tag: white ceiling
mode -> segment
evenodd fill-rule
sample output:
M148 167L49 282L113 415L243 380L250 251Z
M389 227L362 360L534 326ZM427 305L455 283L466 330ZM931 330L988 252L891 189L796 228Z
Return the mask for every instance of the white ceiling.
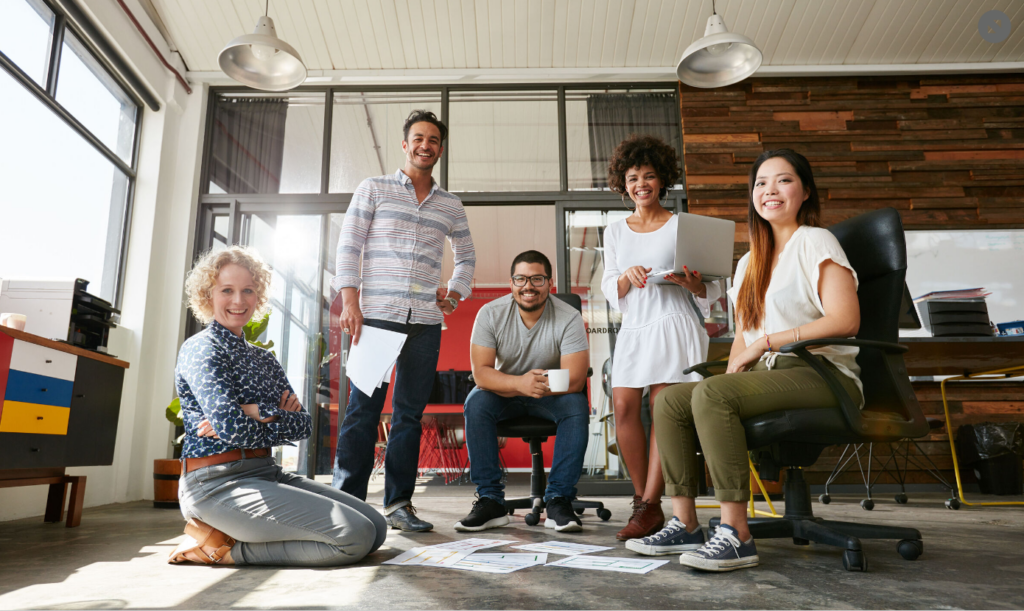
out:
M684 49L701 36L712 8L710 0L270 0L270 12L279 36L297 48L315 82L388 80L401 76L403 81L533 79L581 80L613 77L670 78ZM731 30L750 36L764 53L763 74L820 73L864 70L869 67L963 64L971 69L985 69L974 64L1024 62L1024 0L717 0L717 8ZM263 0L151 0L175 48L179 50L195 80L217 80L217 54L228 40L252 30L265 5ZM977 24L983 12L999 8L1010 17L1013 28L1008 40L994 45L980 38Z

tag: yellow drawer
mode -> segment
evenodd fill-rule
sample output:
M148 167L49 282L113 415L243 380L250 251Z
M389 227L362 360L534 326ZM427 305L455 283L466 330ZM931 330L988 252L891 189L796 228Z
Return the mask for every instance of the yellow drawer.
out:
M15 433L28 433L58 435L67 435L70 408L13 401L5 401L0 419L0 432Z

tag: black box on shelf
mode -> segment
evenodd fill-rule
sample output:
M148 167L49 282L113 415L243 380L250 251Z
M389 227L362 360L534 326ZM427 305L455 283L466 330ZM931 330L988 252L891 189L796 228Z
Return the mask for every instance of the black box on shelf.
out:
M953 299L928 300L919 304L919 311L923 325L934 336L992 336L993 334L986 303L984 298L959 300Z

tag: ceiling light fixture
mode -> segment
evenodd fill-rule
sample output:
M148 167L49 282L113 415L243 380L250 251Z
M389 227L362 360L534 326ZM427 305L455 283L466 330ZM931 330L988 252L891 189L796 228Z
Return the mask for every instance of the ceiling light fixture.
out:
M218 61L223 72L233 79L247 86L266 91L286 91L303 83L306 78L307 71L297 51L290 45L277 37L273 20L269 18L269 0L267 0L265 15L259 18L253 33L237 37L229 42L219 54Z
M700 88L713 88L734 84L748 77L760 67L763 57L761 52L752 40L740 34L730 33L722 17L717 14L713 0L713 15L708 19L704 37L694 42L684 51L676 70L678 78L685 84Z

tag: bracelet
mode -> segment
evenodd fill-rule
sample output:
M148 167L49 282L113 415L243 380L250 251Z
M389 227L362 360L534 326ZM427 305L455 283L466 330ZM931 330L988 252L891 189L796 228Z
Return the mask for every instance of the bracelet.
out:
M798 342L800 341L800 328L799 326L795 328L794 327L795 341Z
M771 347L770 339L766 331L765 336L765 337L768 347L768 351L769 353L773 352L772 345Z

